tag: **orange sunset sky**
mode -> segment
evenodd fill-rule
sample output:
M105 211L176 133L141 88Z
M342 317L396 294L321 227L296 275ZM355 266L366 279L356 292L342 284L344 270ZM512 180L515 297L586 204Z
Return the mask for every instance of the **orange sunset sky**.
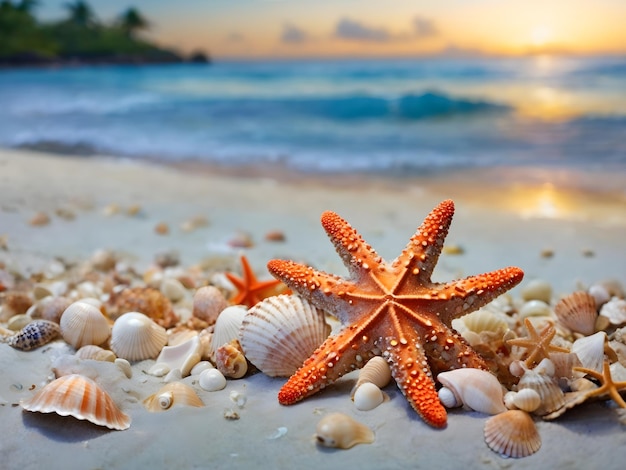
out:
M395 0L92 0L88 3L101 21L108 21L130 6L135 6L152 24L147 36L163 44L187 52L199 49L207 51L215 58L362 56L429 55L446 54L463 55L470 54L513 55L563 53L586 54L626 54L626 0L458 0L421 1ZM64 0L42 0L36 12L41 19L57 19L65 15Z

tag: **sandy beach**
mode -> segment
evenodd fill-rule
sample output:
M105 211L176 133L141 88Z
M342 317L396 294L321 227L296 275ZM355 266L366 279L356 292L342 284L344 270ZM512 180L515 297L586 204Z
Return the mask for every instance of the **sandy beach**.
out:
M524 282L510 293L514 298L529 280L542 279L552 284L555 298L601 280L614 279L626 284L626 175L580 174L580 185L570 177L549 178L548 174L473 170L446 176L384 180L333 177L331 181L320 175L308 178L273 177L267 172L235 175L204 168L188 169L107 157L80 158L13 150L0 150L0 262L5 269L27 277L46 270L55 259L76 263L90 258L98 250L111 250L141 273L150 267L158 254L177 253L183 268L209 261L227 271L239 271L239 254L245 253L259 278L269 278L265 265L272 258L293 259L341 276L347 272L319 224L320 213L332 209L350 222L385 260L397 257L428 212L443 199L454 199L457 211L446 244L461 248L462 254L442 254L432 280L444 281L515 265L525 270ZM133 420L126 431L112 431L70 418L25 412L17 404L48 381L53 360L73 350L61 340L41 349L25 353L0 343L0 414L5 432L0 443L0 453L9 468L214 468L460 468L621 468L626 457L626 427L618 421L612 401L599 401L580 406L554 421L535 420L543 443L538 453L522 459L502 459L485 445L482 435L486 415L461 409L450 410L446 429L436 430L422 422L393 383L384 389L391 399L372 411L357 411L349 397L354 375L293 406L279 406L276 396L285 379L267 377L260 373L229 382L223 391L199 391L205 408L176 408L163 413L147 413L141 401L162 386L162 379L144 374L154 361L134 362L131 380L110 363L91 365L117 403ZM374 429L376 442L342 450L322 448L314 443L315 426L322 416L336 410L350 415ZM224 410L236 407L229 397L232 390L245 393L247 400L235 421L224 419ZM186 230L185 223L205 217L208 225ZM264 238L271 231L283 232L285 240L277 243ZM232 240L241 236L252 242L249 248L234 247ZM31 222L42 211L50 220L39 226ZM157 224L167 225L167 235L156 232ZM193 376L182 380L193 385Z

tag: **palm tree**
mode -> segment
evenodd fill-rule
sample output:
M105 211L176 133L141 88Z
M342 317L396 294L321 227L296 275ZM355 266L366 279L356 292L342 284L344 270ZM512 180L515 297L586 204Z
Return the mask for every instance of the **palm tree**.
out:
M150 25L148 21L142 16L136 8L130 6L125 12L121 14L119 18L120 22L120 27L125 31L127 35L132 36L137 31L143 29L148 29Z
M69 20L74 23L81 26L88 26L94 23L95 16L91 7L85 2L81 0L76 0L73 2L65 3L65 7L69 12L70 16Z
M17 4L16 8L17 10L25 13L32 14L33 10L38 6L39 6L39 0L22 0Z

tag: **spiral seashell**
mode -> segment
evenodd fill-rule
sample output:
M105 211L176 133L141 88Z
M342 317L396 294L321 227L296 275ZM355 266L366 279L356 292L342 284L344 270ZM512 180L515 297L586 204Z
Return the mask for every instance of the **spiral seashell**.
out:
M107 350L95 345L85 345L76 352L75 356L81 359L95 360L99 361L114 362L116 358L115 354L111 351Z
M496 377L489 372L483 370L472 368L462 368L440 373L437 377L437 380L453 392L456 397L458 402L473 410L488 414L495 414L500 413L506 410L503 398L503 389Z
M181 382L173 382L167 384L154 394L145 399L143 403L147 410L153 412L158 412L167 410L175 406L185 406L202 407L205 405L192 387Z
M527 412L520 410L509 410L491 417L485 422L484 431L485 442L490 449L504 457L520 458L528 456L538 451L541 446L541 439L535 424L532 418Z
M576 355L582 364L582 367L595 370L601 372L603 368L604 356L604 347L607 336L606 333L601 331L589 336L578 338L572 345L571 352L576 354Z
M560 408L565 402L564 394L550 373L554 373L554 369L550 370L546 370L546 368L540 367L545 360L551 365L551 361L545 359L534 369L525 368L525 371L518 383L518 393L526 388L534 390L540 397L541 405L533 411L535 415L542 416L548 414Z
M355 392L353 398L355 406L358 410L367 411L374 409L385 401L385 396L379 387L373 383L369 382L365 382L358 387Z
M330 333L330 326L325 322L323 312L315 307L306 300L296 295L280 295L267 298L252 307L243 320L241 328L241 344L248 360L268 376L291 376L302 364L326 339Z
M46 344L58 337L60 333L59 325L53 322L45 320L35 320L28 324L18 332L8 338L8 344L13 347L25 351L30 351Z
M97 384L89 378L76 374L72 374L60 377L47 385L32 398L21 402L21 406L28 411L46 413L54 412L62 416L70 415L80 420L86 420L98 425L107 427L111 429L122 430L127 429L130 425L131 419L117 407L110 396Z
M580 291L574 292L560 300L554 307L554 311L560 323L561 323L571 330L586 335L594 334L597 315L595 298L586 292Z
M193 308L192 315L206 322L210 325L214 325L221 312L229 306L227 299L217 287L213 286L205 286L198 289L193 296Z
M216 368L222 372L227 377L235 379L243 377L247 372L248 367L246 359L237 340L234 340L229 343L223 345L216 350Z
M351 398L353 398L356 389L365 383L371 383L382 389L391 381L391 370L387 361L382 356L374 356L367 362L359 372L359 375L356 383L351 392Z
M613 325L622 325L626 324L626 300L615 297L612 298L600 308L600 315L609 319L610 323Z
M224 389L226 385L226 379L222 373L219 370L212 368L205 370L201 372L198 379L198 383L203 390L210 391L216 391Z
M116 355L129 361L137 361L156 358L167 342L167 334L164 328L160 326L144 314L137 312L129 312L119 317L114 323L111 335L111 348Z
M446 387L441 387L438 392L439 399L443 406L447 408L454 408L462 406L463 404L454 392L450 389Z
M358 444L374 442L375 436L373 431L368 427L347 415L340 413L331 413L320 420L316 428L316 439L319 444L326 447L331 447L343 449L348 449Z
M215 323L213 333L211 344L211 358L215 360L215 355L218 348L234 340L239 340L239 331L241 327L243 319L248 311L246 306L236 305L225 308L219 315Z
M84 345L92 344L99 345L104 343L109 337L111 333L111 328L107 319L97 307L85 301L78 301L71 304L64 312L61 317L60 323L60 327L64 340L76 349L80 349Z
M525 284L521 289L521 296L524 301L539 300L544 302L549 305L551 300L552 294L552 286L546 281L539 279L534 279Z

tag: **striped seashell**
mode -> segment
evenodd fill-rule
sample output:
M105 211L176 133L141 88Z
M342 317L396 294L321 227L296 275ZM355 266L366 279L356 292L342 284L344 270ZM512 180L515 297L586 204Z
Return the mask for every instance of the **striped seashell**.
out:
M281 295L267 298L250 309L243 320L240 333L243 350L248 360L267 375L287 377L293 374L302 364L326 339L330 333L330 327L325 321L323 312L312 305L307 300L295 295Z
M127 429L130 425L131 419L117 407L110 396L97 384L89 378L77 374L73 374L60 377L47 385L29 400L21 402L21 406L28 411L46 413L54 412L62 416L72 416L80 420L86 420L98 425L107 427L111 429L122 430Z
M506 322L487 310L478 310L462 317L461 319L467 329L474 332L479 333L486 331L495 332L500 330L504 332L509 328Z
M525 368L525 371L518 383L518 392L526 388L532 389L539 394L541 401L541 405L533 411L535 415L542 416L548 414L560 408L565 403L564 394L551 373L554 373L554 368L550 360L545 359L534 369ZM552 370L548 367L543 368L542 364L549 364Z
M117 319L113 326L111 337L111 348L116 355L129 361L137 361L156 358L159 354L167 342L167 335L166 330L144 314L137 312L128 312Z
M93 360L100 361L110 362L114 362L116 358L115 354L111 351L107 350L95 345L85 345L76 352L75 356L81 359Z
M85 345L90 344L101 345L109 338L111 332L111 328L107 319L98 308L90 302L81 300L73 303L64 311L61 317L60 324L61 332L65 341L77 349Z
M23 351L30 351L46 344L53 340L60 335L60 330L59 325L53 322L45 320L35 320L28 324L15 334L9 337L7 342L10 346Z
M144 400L144 405L148 411L155 412L165 411L175 406L185 406L202 407L205 405L192 387L181 382L171 382L163 387L158 391Z
M596 304L594 297L586 292L579 291L574 292L563 298L555 305L554 311L560 323L564 325L571 330L586 335L594 334L597 315Z
M244 355L238 340L232 340L231 342L223 345L216 350L216 368L226 377L235 379L242 378L247 373L248 367L247 361Z
M486 420L484 428L484 436L486 444L490 449L504 457L521 458L531 455L538 451L541 446L541 438L532 417L526 412L521 410L509 410L500 414L493 416Z
M359 372L359 375L356 383L351 392L351 398L354 398L354 394L357 388L358 388L365 383L371 383L382 389L391 381L391 370L387 361L380 356L373 356Z
M453 393L456 398L456 404L461 403L468 408L477 411L488 414L496 414L507 410L504 405L503 392L503 388L494 375L484 370L472 368L462 368L440 373L437 377L437 380ZM449 402L444 395L444 401Z
M234 340L239 340L239 332L244 318L248 312L247 306L236 305L225 308L218 316L214 326L210 354L212 359L215 359L215 355L218 348Z

